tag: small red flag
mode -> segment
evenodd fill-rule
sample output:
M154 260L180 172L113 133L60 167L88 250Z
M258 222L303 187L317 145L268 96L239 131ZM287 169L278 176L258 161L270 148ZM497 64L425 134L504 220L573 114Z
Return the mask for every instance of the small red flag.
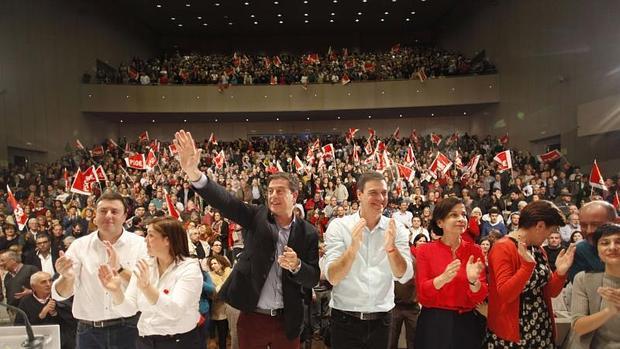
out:
M596 160L594 160L589 179L589 183L592 187L607 191L608 189L605 184L604 181L603 177L597 164Z
M512 162L510 150L506 150L499 153L492 159L499 164L498 167L498 171L501 172L505 171L509 169L512 169Z

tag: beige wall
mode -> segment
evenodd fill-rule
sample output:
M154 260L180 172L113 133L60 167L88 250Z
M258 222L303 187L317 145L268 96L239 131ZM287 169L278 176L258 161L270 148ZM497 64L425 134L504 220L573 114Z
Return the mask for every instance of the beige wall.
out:
M34 160L46 159L52 161L63 153L66 143L79 138L86 144L117 132L116 125L106 121L85 118L80 111L80 78L85 71L94 76L96 57L116 64L134 55L148 56L154 53L149 45L151 38L148 32L131 24L118 24L134 22L125 18L122 9L109 13L93 4L98 2L71 0L56 1L48 0L2 0L0 6L0 165L6 165L9 153L7 148L20 149L19 154L29 154L28 150L37 150L32 155Z
M501 102L497 107L497 112L488 117L474 119L472 128L480 133L501 134L508 132L513 145L538 151L541 147L539 140L560 135L563 150L571 162L589 165L595 156L606 170L603 175L610 175L620 170L620 131L601 133L601 131L611 131L605 121L606 113L592 114L582 121L597 126L595 135L578 137L577 106L620 93L620 31L617 24L620 17L620 2L613 0L590 1L576 0L552 1L524 0L501 0L475 9L462 23L451 25L440 41L440 46L461 51L467 55L484 48L490 58L498 67L502 89Z
M497 75L478 76L460 77L427 80L422 83L417 80L351 83L345 86L338 84L311 84L306 91L299 85L272 86L268 85L252 86L232 86L220 94L215 85L187 86L174 85L170 86L104 85L84 84L81 91L82 112L131 112L150 113L183 112L193 113L202 112L248 112L367 109L436 106L494 103L499 101L500 89Z

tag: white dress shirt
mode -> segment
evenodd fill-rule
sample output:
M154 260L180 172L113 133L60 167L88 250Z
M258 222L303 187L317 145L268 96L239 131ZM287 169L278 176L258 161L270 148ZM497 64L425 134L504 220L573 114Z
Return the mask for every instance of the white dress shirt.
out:
M399 210L392 214L392 216L396 221L401 223L402 224L407 228L411 227L412 223L413 214L409 211L405 210L407 211L402 212Z
M395 238L395 244L398 251L404 258L407 266L405 272L401 278L394 278L389 262L387 253L384 248L384 236L389 223L389 218L381 216L380 220L372 231L364 227L362 243L349 272L338 284L333 287L330 307L340 310L362 312L388 312L395 306L394 299L394 280L404 284L413 277L413 268L411 254L408 241L410 232L401 224L395 221L397 230ZM329 270L332 263L339 259L351 244L351 236L353 228L361 220L359 212L351 215L336 219L329 225L325 234L326 252L325 274L329 282L330 279Z
M77 319L89 321L102 321L124 317L118 311L112 308L112 296L101 284L98 277L98 270L99 266L108 262L105 246L98 236L98 230L74 241L65 255L72 259L75 277L73 293L67 297L63 297L57 292L56 287L58 280L54 281L52 288L52 297L56 300L61 301L75 295L72 308L73 316ZM113 246L117 253L120 265L126 269L133 271L136 261L147 257L146 244L144 238L123 230L122 235Z
M49 274L53 277L55 274L55 272L53 264L51 252L48 252L47 256L43 256L42 254L38 253L37 252L37 256L40 260L41 264L41 270Z
M185 333L190 331L196 327L200 316L199 311L199 303L203 282L203 276L197 259L189 258L179 262L172 263L161 276L159 274L156 259L150 258L149 265L151 284L155 286L160 293L156 304L150 304L142 292L137 286L137 278L133 274L125 293L125 298L123 303L112 307L125 317L134 315L138 310L142 312L137 325L140 336L157 335L169 335Z

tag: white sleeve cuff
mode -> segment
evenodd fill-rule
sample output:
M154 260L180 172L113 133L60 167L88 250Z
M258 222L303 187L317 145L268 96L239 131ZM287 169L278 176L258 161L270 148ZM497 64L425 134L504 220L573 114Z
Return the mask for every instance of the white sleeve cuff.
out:
M207 176L203 173L201 176L201 178L197 181L190 183L195 187L193 188L199 189L203 188L207 185L208 181L208 180Z

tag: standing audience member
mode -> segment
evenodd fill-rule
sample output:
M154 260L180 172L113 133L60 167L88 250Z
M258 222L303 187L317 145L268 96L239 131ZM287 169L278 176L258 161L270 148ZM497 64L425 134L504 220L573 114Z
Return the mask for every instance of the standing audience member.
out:
M616 348L620 347L620 298L620 225L614 224L605 224L597 228L593 236L593 242L597 249L598 255L605 266L604 272L581 272L576 275L573 284L572 292L571 313L573 317L572 326L575 333L569 348Z
M518 230L494 243L489 256L489 292L487 346L494 348L552 348L554 344L555 325L551 299L559 295L566 281L566 274L573 261L575 248L571 246L566 250L560 252L556 260L556 271L552 272L547 260L545 252L541 245L552 232L557 232L559 227L565 224L565 219L561 211L552 202L541 200L529 204L521 212L520 225Z
M211 321L214 327L211 329L213 334L217 330L218 338L218 344L220 349L226 349L226 346L229 329L229 325L227 319L227 304L217 296L221 288L230 275L231 267L229 261L219 254L208 259L209 271L210 277L214 284L215 288L211 310Z
M56 272L54 265L58 257L58 251L52 248L51 240L48 234L39 234L36 239L36 249L23 254L24 263L35 266L40 270L54 276Z
M487 287L484 258L480 247L461 238L467 226L467 219L464 205L458 198L447 198L436 204L430 226L432 232L441 237L437 241L425 244L417 249L416 264L416 289L422 309L417 324L415 342L415 349L448 349L452 348L477 349L481 346L484 332L482 322L474 312L475 307L487 297ZM442 335L437 335L438 328L442 328Z
M139 336L136 342L137 349L200 349L200 337L197 325L200 317L199 310L199 301L202 290L203 279L198 260L190 258L187 234L182 224L172 217L157 217L147 227L146 245L148 253L151 258L138 260L135 271L125 291L122 286L122 279L108 264L100 265L98 275L102 286L112 295L114 309L124 316L129 317L140 311L141 315L137 325Z
M559 254L562 250L562 241L561 236L559 232L552 232L547 239L547 244L542 248L545 250L548 262L552 271L556 271L555 262Z
M360 202L360 212L335 220L329 226L325 235L326 251L326 278L333 286L331 303L331 344L333 349L348 348L384 348L388 345L390 330L391 312L394 307L394 280L404 284L412 278L413 270L408 241L409 233L401 224L382 215L388 200L387 184L383 175L377 172L369 172L362 175L358 181L357 196Z

